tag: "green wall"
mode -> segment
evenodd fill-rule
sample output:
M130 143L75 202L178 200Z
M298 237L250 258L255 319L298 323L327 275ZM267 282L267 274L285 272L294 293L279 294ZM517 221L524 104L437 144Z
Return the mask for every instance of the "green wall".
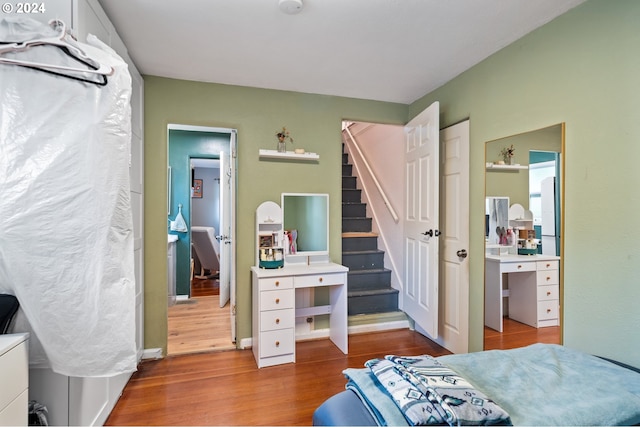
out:
M255 262L255 208L266 199L280 203L281 192L329 193L330 220L330 256L333 261L340 262L341 254L341 123L343 119L395 124L405 124L409 107L405 105L356 99L184 81L144 75L145 90L145 348L166 348L167 332L166 249L167 219L166 215L167 175L167 124L178 124L237 129L237 296L237 340L251 336L251 299L250 268ZM259 160L258 149L276 149L276 134L284 125L296 142L288 150L298 147L319 154L320 160L316 163L267 160Z
M640 155L640 122L637 118L640 107L640 56L637 51L640 44L640 2L633 0L590 0L502 50L411 105L409 116L413 117L434 101L441 102L441 128L470 117L470 239L470 349L482 349L483 307L483 258L485 142L506 136L566 122L565 169L564 312L563 327L564 345L611 357L640 367L640 310L637 305L640 300L640 232L634 221L640 208L640 196L636 186L640 179L640 169L636 166Z

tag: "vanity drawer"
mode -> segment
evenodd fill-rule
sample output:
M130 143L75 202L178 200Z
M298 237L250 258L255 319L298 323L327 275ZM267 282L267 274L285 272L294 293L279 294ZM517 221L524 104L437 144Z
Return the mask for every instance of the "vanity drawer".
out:
M550 300L554 300L559 301L559 287L556 285L546 285L544 286L539 286L537 290L537 297L538 301Z
M518 262L516 263L501 263L500 269L502 273L521 272L536 271L536 262Z
M0 411L4 408L23 392L28 389L28 343L24 341L0 355L0 377L2 385L0 387Z
M258 280L259 286L259 290L262 291L281 289L286 289L293 288L293 277L275 277L271 278L262 278Z
M295 311L292 307L291 309L265 311L260 313L260 327L261 331L267 331L281 329L291 328L295 327Z
M293 289L284 289L282 290L277 290L260 292L260 311L276 310L294 308L295 300L295 293Z
M294 352L295 340L294 328L286 329L262 332L259 337L260 343L260 357L269 357L289 354Z
M558 270L550 270L548 271L539 271L537 274L537 286L552 285L559 285L559 277Z
M552 261L537 261L537 269L538 271L551 270L558 270L559 268L559 261L555 260L550 260Z
M547 301L542 301L538 302L538 320L557 319L559 316L559 305L558 300L551 300Z
M308 275L295 277L295 287L298 288L310 287L323 286L336 285L340 285L345 284L344 273L336 273L332 274L330 273L328 274Z

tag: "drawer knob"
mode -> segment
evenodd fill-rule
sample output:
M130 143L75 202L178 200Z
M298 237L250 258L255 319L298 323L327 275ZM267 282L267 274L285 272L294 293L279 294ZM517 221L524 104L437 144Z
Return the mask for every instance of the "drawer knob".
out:
M279 298L276 298L275 303L278 304L279 304L280 300Z
M546 268L548 268L552 265L549 263L548 263L546 264Z
M323 282L323 278L321 276L319 279L320 284L321 283Z
M551 292L549 291L547 291L546 295L549 296L551 295Z
M517 268L520 269L524 266L521 265L518 265Z
M280 282L278 281L276 281L275 284L275 286L279 286Z
M279 324L280 323L280 319L278 318L276 318L275 321L276 324Z
M546 312L549 313L551 312L551 309L547 309Z
M547 281L551 280L551 278L552 277L548 276L546 278Z
M279 347L280 343L279 341L276 341L275 344L276 347Z

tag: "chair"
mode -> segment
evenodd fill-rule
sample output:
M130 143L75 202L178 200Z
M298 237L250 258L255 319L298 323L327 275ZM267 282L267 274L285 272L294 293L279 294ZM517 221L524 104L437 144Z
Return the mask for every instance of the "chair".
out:
M12 295L4 294L0 294L0 334L5 334L8 332L11 322L19 307L19 303L16 297Z
M215 230L213 227L205 226L191 226L191 240L201 267L200 275L194 276L197 278L209 278L204 274L204 270L209 270L212 276L219 272L219 254L220 250L218 241L215 237Z

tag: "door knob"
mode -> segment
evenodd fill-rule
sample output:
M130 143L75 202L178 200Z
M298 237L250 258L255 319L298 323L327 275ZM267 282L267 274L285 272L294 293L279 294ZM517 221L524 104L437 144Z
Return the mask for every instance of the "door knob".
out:
M463 258L463 259L467 257L468 255L468 254L465 249L463 249L456 252L456 253L459 258Z
M433 237L433 230L431 229L423 233L420 233L423 235Z

